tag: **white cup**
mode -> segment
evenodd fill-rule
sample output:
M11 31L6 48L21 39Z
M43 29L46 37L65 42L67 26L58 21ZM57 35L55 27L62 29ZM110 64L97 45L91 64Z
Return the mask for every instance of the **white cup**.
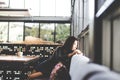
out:
M19 52L16 54L20 57L24 56L23 55L23 52Z

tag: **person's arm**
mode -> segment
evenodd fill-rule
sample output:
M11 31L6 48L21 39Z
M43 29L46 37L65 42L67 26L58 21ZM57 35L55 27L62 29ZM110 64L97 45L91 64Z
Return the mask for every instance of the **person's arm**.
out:
M67 54L65 52L64 54L60 56L60 55L55 58L58 60L62 60L63 61L67 59L72 57L73 55L78 54L83 54L80 50L76 49L76 50L72 52Z
M75 54L77 53L73 52L71 53L70 53L66 56L71 57Z
M81 54L82 52L81 51L77 49L70 53L64 53L62 49L60 48L62 47L58 47L55 51L52 57L54 59L59 61L60 60L67 60L65 59L70 58L74 55L77 54Z
M79 50L77 49L71 53L68 54L68 57L71 57L76 54L84 54Z
M43 73L41 72L36 72L34 73L26 75L28 76L28 80L29 78L30 80L38 77L43 75Z

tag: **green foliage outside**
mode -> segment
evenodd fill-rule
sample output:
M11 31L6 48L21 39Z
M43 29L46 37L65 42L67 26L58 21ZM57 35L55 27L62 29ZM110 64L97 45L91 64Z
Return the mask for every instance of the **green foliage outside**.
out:
M40 34L40 38L42 38L44 40L49 41L53 41L53 35L52 34L53 30L45 29L41 29Z
M55 35L56 41L60 41L58 40L62 41L65 41L66 39L70 34L70 25L61 24L57 24L56 27L56 34ZM41 28L40 31L40 38L47 41L54 41L54 32L55 34L54 30L46 28L41 29L43 28ZM39 28L34 26L32 27L26 27L25 30L25 36L28 36L39 37ZM41 25L44 26L44 24Z
M38 35L39 31L37 27L27 28L26 26L25 31L25 36L29 36L38 37Z
M70 36L70 26L63 24L58 24L56 28L56 35L57 33L56 37L56 41L61 40L61 41L65 41L68 36Z

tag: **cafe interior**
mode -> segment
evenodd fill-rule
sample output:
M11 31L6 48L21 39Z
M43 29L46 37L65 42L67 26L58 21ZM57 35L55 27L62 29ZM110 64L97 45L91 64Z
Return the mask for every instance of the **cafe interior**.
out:
M106 66L112 70L118 72L120 72L120 64L118 60L120 60L120 58L119 51L120 51L118 43L120 38L118 35L120 32L118 31L119 32L112 31L114 27L119 25L119 21L115 26L111 21L117 20L118 21L116 16L119 16L120 12L119 11L119 0L0 0L0 80L27 80L25 75L29 74L33 71L33 67L38 64L46 60L51 57L57 47L63 45L68 36L73 36L77 37L80 42L78 46L85 56L89 57L92 61L98 64L101 64ZM119 30L118 26L113 30ZM110 28L106 28L105 26L112 27ZM118 41L114 38L118 38L119 37ZM36 79L39 80L43 80L41 79ZM111 34L109 33L112 32ZM114 36L117 35L116 37Z
M0 80L22 80L26 79L26 74L30 73L34 65L38 64L43 61L50 57L53 53L55 49L57 46L61 46L65 40L67 36L70 36L70 32L71 12L71 0L24 0L0 0Z

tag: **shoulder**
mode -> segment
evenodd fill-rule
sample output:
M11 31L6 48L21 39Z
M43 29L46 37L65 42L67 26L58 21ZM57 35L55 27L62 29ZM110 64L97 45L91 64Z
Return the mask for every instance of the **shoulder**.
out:
M61 53L63 51L63 47L62 46L58 46L55 50L55 53Z

